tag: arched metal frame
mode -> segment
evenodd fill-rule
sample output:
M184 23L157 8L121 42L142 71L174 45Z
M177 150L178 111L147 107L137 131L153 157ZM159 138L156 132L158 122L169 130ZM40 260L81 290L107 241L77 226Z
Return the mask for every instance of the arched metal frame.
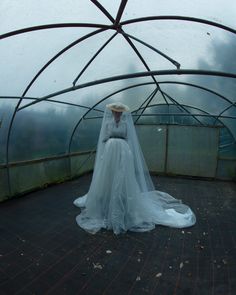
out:
M235 117L231 116L225 116L213 115L206 111L200 108L195 107L195 106L183 104L186 108L189 108L197 110L204 113L205 114L195 114L195 116L200 117L208 117L213 118L216 120L214 121L219 121L221 125L222 126L227 129L227 130L234 139L234 143L236 143L236 140L233 135L229 128L227 126L221 119L228 119L226 118L232 119L236 119L236 115ZM149 108L162 106L166 106L166 104L155 104L151 105L147 106L149 107L141 107L136 110L132 111L132 116L135 117L140 116L136 114L139 110L143 110L142 115L143 116L181 116L192 117L192 114L186 113L181 114L179 113L162 113L156 114L158 113L143 114L146 108ZM86 118L85 116L79 121L86 120L102 118L102 116L98 117L92 117ZM215 126L216 122L215 122L209 126L211 126ZM176 106L175 104L171 104L170 106ZM79 124L76 126L79 127ZM87 115L89 112L88 110ZM139 124L135 123L136 124L138 125ZM205 125L208 126L210 125Z
M213 118L215 119L215 122L209 126L214 126L215 126L217 121L219 121L222 126L227 129L227 130L230 134L234 140L234 143L236 143L236 140L233 135L231 131L224 122L219 119L221 118L225 118L236 119L236 116L226 116L220 115L222 116L217 115L213 115L206 111L202 109L188 104L189 105L184 104L184 106L189 108L197 110L204 113L205 114L195 114L195 116ZM187 114L171 113L162 113L158 114L145 114L148 116L170 116L191 116L191 114ZM154 107L165 106L165 104L156 104L149 106L150 108ZM133 113L137 112L135 111L131 112ZM172 106L175 106L173 103ZM206 125L208 126L210 125Z
M184 104L185 107L188 108L194 109L204 113L205 114L195 114L195 115L200 117L215 118L215 120L220 122L221 126L225 128L234 140L230 145L236 144L236 140L233 135L229 128L219 119L217 115L213 115L206 111L200 108L199 108L189 105ZM143 117L150 116L187 116L191 117L191 114L169 113L158 113L160 114L154 113L150 113L148 114L142 114ZM96 150L96 146L94 146L91 151L91 152L88 156L83 162L79 168L80 170ZM143 110L147 108L145 107L139 107L139 108L131 112L133 117L140 116L136 114L139 110ZM84 115L83 120L103 119L103 116L89 117L87 119ZM147 107L150 108L164 106L166 106L166 104L154 104ZM231 118L233 117L227 116L222 116L222 118ZM171 106L175 106L175 104L171 104ZM232 118L236 119L236 116ZM90 111L86 112L89 113L89 112ZM79 126L80 125L76 126L79 127ZM81 123L82 119L80 122Z
M155 77L159 75L206 75L226 77L236 78L236 74L230 73L189 69L185 70L180 70L180 64L162 52L152 46L133 36L124 32L123 27L131 24L149 21L171 20L193 22L204 24L216 27L232 33L236 35L236 30L222 24L203 19L183 16L152 16L133 19L121 22L121 18L128 0L122 0L117 13L116 18L113 18L105 8L96 0L89 0L111 21L111 25L87 23L69 23L53 24L37 26L17 30L0 35L0 40L11 37L16 35L39 30L60 28L83 27L97 28L98 29L74 41L59 52L44 65L38 72L28 85L19 100L12 116L7 136L6 159L6 166L9 167L9 146L12 127L17 112L34 104L40 103L42 101L60 102L56 100L52 100L51 98L62 94L68 92L91 86L114 81L133 78L150 76L153 81L151 84L155 84L156 88L154 94L148 96L148 98L142 104L139 109L142 109L142 113L151 103L155 95L159 90L167 105L169 104L166 97L175 105L179 107L182 111L187 112L183 104L179 104L175 99L171 97L160 88L160 84L168 83L168 81L162 82L158 82ZM23 99L32 99L26 97L27 92L44 70L60 56L72 47L89 38L107 30L115 30L116 32L95 54L75 79L73 83L73 87L67 88L40 98L34 98L34 101L21 107L20 106ZM76 83L83 73L96 57L105 47L118 33L121 34L133 50L145 67L147 72L136 73L116 76L89 82L82 84L76 86ZM177 67L177 70L151 71L144 59L131 40L132 39L146 46L167 59ZM100 103L115 94L124 90L120 90L109 95L98 102L90 108L85 106L63 102L59 103L63 103L88 109L88 110L76 125L72 133L68 151L70 153L71 144L76 128L78 127L82 119L92 110L103 111L96 108ZM183 85L196 87L200 89L208 91L220 97L230 103L230 106L221 111L221 112L216 118L215 123L219 118L227 117L222 115L227 110L236 105L222 95L203 87L188 83L182 83ZM8 170L8 176L9 188L10 186L10 181L9 168ZM181 82L169 82L172 83L181 84ZM194 114L189 113L189 115L194 116ZM145 107L142 106L146 103Z

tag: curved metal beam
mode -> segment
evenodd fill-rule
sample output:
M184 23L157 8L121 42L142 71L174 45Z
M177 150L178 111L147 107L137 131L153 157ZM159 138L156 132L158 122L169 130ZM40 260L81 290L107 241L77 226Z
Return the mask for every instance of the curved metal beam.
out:
M158 88L155 88L154 90L148 97L142 105L146 104L145 103L147 104L143 107L138 109L143 111L141 111L141 114L138 114L138 119L137 117L134 123L135 124L137 123L139 119L142 115L145 110L149 105L154 97L158 91Z
M214 126L216 122L219 117L222 117L222 114L234 106L235 108L236 106L236 102L233 103L229 106L223 110L223 111L218 114L216 119L214 123Z
M183 104L183 106L196 110L200 111L204 113L204 116L213 117L213 118L217 116L218 115L213 115L206 111L200 108L190 105ZM202 116L202 114L191 114L190 112L188 113L182 113L184 114L176 113L166 113L163 115L168 116L174 115L183 116L191 116L195 115L198 116ZM154 105L149 105L148 108L164 106L166 106L166 104L152 104ZM160 114L160 116L164 113L160 113L156 114L144 114L144 116L146 115L150 116L148 115L155 116L153 115L159 116ZM174 104L170 104L169 106L177 106ZM223 122L220 122L221 124L225 126ZM133 114L136 110L134 111L133 110L132 114L133 116Z
M115 21L115 20L110 14L104 7L105 6L103 6L96 0L89 0L95 5L96 5L99 10L102 11L102 12L113 24Z
M197 116L210 117L215 118L219 115L213 115L206 111L202 109L190 105L182 104L186 107L203 112L206 115L200 114L194 114ZM187 116L189 117L193 115L190 113L181 114L179 113L158 113L156 114L142 114L142 116L162 116L160 115L169 116L173 116L171 115L180 116ZM218 120L221 125L222 126L227 129L231 136L234 140L235 143L236 141L236 140L234 137L234 136L230 130L225 124L223 124L225 123L218 118L215 120ZM133 117L140 116L137 114L133 114L135 113L141 109L143 109L146 107L139 107L139 108L131 112ZM163 106L166 106L166 104L152 104L154 105L149 105L148 108ZM83 118L86 120L102 118L102 117L97 116L95 117ZM222 116L222 118L231 118L229 119L235 118L236 120L236 117L226 116ZM174 104L172 104L168 106L177 106Z
M236 34L236 30L233 29L229 27L216 22L211 21L199 18L183 16L165 15L161 16L152 16L144 17L133 19L127 20L120 23L122 26L139 22L142 22L156 20L178 20L191 22L195 22L204 24L212 26L217 27L226 31L228 31L234 34Z
M44 65L35 76L31 81L26 88L23 93L23 97L19 100L12 115L12 116L8 130L7 136L6 149L6 157L7 177L8 184L10 195L11 193L10 175L9 168L9 145L11 133L12 128L15 117L23 98L26 94L35 81L44 70L55 60L66 51L80 42L94 35L104 31L108 29L106 28L102 28L98 30L97 30L86 35L73 42L67 46L59 52ZM40 29L47 29L50 27L46 26L37 27L32 27L31 30ZM25 32L27 31L23 29L16 31L10 33L13 35L17 32L18 33L16 34ZM5 33L5 38L12 36L8 34L6 34ZM1 34L0 39L3 39L3 34L2 36ZM55 28L55 26L52 27Z
M195 107L191 105L182 104L186 107L192 108L200 111L206 114L207 114L208 117L216 118L218 116L216 115L212 115L208 112L202 109ZM236 143L236 138L234 138L234 136L230 130L224 123L225 122L221 121L218 117L216 120L218 120L228 131ZM148 106L151 108L151 107L166 106L166 104L156 104ZM185 114L186 116L190 116L189 114ZM174 106L175 106L175 104L171 104ZM226 118L224 117L226 116L222 117L222 118ZM158 115L157 113L156 115ZM172 115L171 113L170 115ZM231 118L232 120L232 117ZM215 125L215 122L214 123Z
M212 117L213 118L218 116L216 115L212 115L208 112L202 109L189 105L183 104L186 107L188 107L202 112L208 115L208 117ZM234 140L235 144L236 142L236 138L234 138L234 136L232 132L230 130L225 124L225 123L218 118L217 119L228 131ZM165 106L165 104L156 104L148 106L151 108L152 107ZM174 107L174 104L173 105Z
M76 83L81 76L88 67L92 62L99 54L106 46L106 45L110 43L110 41L119 33L117 32L111 36L98 50L92 57L88 62L77 76L73 82L73 86L75 86Z
M116 28L120 26L120 20L124 11L126 5L128 1L129 0L122 0L119 7L116 17L114 24L115 29Z
M125 35L123 35L124 38L128 43L137 55L139 59L140 59L144 66L147 70L148 72L152 72L151 71L149 67L144 59L136 47L130 39L130 38ZM160 89L160 88L156 79L153 74L152 76L151 74L151 77L155 83L157 88L158 88L159 91ZM161 91L161 93L162 95L167 104L168 104L167 100L166 99L163 95ZM121 28L120 32L122 33L123 31Z
M207 113L206 114L205 116L209 117L210 116L211 118L211 115L205 111L198 108L192 107L194 106L184 105L185 107L189 107L195 109L196 109L203 112L203 113ZM234 137L231 132L228 128L228 127L223 124L225 123L223 123L219 120L221 123L227 130L231 135L234 140ZM150 105L148 106L149 108L162 105L166 106L166 104L159 104L157 105ZM84 163L86 163L86 161L90 158L91 154L85 159L85 160L83 164L82 164L80 168L81 168ZM87 118L90 119L96 119L100 118L100 119L103 117L93 117L91 118ZM95 152L96 148L96 145L92 150L92 152ZM150 114L150 116L157 115L163 115L161 114ZM176 114L177 115L181 116L185 114L178 114L180 113ZM186 114L184 115L186 116L190 116L190 114ZM132 113L136 112L138 110L134 110ZM235 142L231 143L230 145L234 144L236 141L235 139ZM137 115L131 115L134 116L139 116ZM171 114L167 114L165 115L169 115ZM145 116L147 115L143 115L141 116ZM175 106L175 104L172 105ZM140 107L139 109L141 109ZM172 113L171 115L173 115Z
M168 60L173 64L175 65L177 69L180 69L180 63L179 63L162 52L149 44L131 35L126 33L122 30L122 32L119 32L123 35L125 35L130 38L140 43L154 51Z
M159 71L141 72L114 76L107 78L97 80L84 83L77 86L66 88L60 91L55 92L41 98L40 97L38 101L30 103L18 109L18 111L23 109L32 105L48 99L49 98L64 94L65 93L73 91L91 86L102 84L110 82L122 80L134 78L139 78L143 77L159 75L159 76L168 75L201 75L214 76L223 77L236 78L236 74L218 71L199 70L189 69L181 69L179 70L161 70Z
M235 103L226 97L217 92L214 91L208 88L195 84L186 82L172 81L160 81L162 82L158 82L158 84L171 84L184 85L192 87L203 90L207 92L211 93L217 96L223 100L229 103L231 105L222 111L223 114L228 108L235 107L236 107L236 103ZM89 109L90 108L82 105L67 102L50 99L46 100L49 102L54 102L56 103L69 105L76 106ZM0 99L18 99L22 98L22 96L0 96ZM24 99L33 100L39 100L39 98L33 97L24 97ZM151 84L155 85L155 83L154 82L150 82L148 84L152 85ZM98 111L102 111L100 110L96 109ZM142 106L141 104L140 109Z
M3 34L0 35L0 40L3 39L11 37L17 35L34 31L44 30L48 29L63 28L69 28L78 27L89 28L112 29L113 27L113 26L101 24L85 23L61 23L57 24L52 24L42 25L24 28L22 29L16 30Z
M220 122L222 126L227 129L230 134L235 141L236 143L236 138L235 140L234 136L230 130L225 124L225 123L218 118L218 115L213 115L206 111L200 108L190 105L183 104L184 107L186 107L194 109L202 112L207 115L198 114L194 114L196 116L206 117L210 117L215 118L215 120ZM181 114L177 113L175 114L171 113L171 114L168 113L163 115L168 116L174 115L177 116L192 116L194 115L190 113ZM166 106L166 104L155 104L147 106L148 109L149 108L162 106ZM145 107L140 106L139 108L133 111L132 112L132 116L140 116L138 115L134 115L134 113L135 113L141 109L143 109L147 108ZM156 116L160 115L160 117L164 113L159 113L161 114L142 114L142 116ZM236 119L236 117L228 116L220 116L220 118L225 118ZM92 119L103 118L101 117L92 117L88 118L84 117L83 119ZM176 104L173 103L169 106L173 106L177 107ZM213 125L213 127L215 123L214 121ZM153 81L152 84L154 84Z
M164 81L160 82L157 83L161 84L173 84L184 85L193 87L206 91L215 95L226 101L231 104L233 104L233 102L229 99L222 95L217 92L214 91L208 88L195 84L186 82L172 81Z
M62 104L66 105L73 106L86 109L91 109L90 107L83 105L67 102L63 101L53 100L49 99L51 100L47 100L47 102ZM38 100L38 98L32 97L13 96L0 96L0 99L21 99L23 98L25 100ZM103 112L102 110L98 109L94 109L94 110L99 112Z
M188 111L183 105L184 104L180 104L178 103L179 106L184 109L184 111L191 114L192 113ZM194 116L196 115L192 115L194 119L202 125L204 124L199 120L199 119ZM169 99L173 100L173 98L169 95L167 93L163 92ZM175 102L177 102L176 99Z
M137 113L141 108L143 106L146 104L150 97L156 90L156 88L151 92L150 96L149 94L148 96L142 103L139 107L135 112ZM153 81L152 84L155 84Z
M89 38L90 37L105 31L107 29L100 29L85 35L82 37L74 41L60 51L47 62L37 73L31 81L27 86L22 95L23 96L25 96L28 91L33 84L36 80L48 66L64 53L71 48L81 42Z

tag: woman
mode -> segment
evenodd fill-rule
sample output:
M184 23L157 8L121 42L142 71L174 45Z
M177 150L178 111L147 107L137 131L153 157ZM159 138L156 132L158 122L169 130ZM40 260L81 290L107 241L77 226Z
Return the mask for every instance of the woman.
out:
M74 201L74 205L83 208L81 212L76 218L78 225L90 233L95 233L102 228L113 230L115 234L126 232L127 230L140 232L152 230L158 224L172 227L181 228L192 226L196 221L195 215L190 208L166 193L155 190L140 147L131 115L127 106L121 103L113 103L106 106L98 142L94 171L92 181L88 193L84 196L79 198Z

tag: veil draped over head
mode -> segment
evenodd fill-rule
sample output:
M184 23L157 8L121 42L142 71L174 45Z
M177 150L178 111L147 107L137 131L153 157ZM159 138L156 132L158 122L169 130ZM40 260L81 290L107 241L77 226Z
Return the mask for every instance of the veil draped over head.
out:
M124 111L121 116L121 122L125 122L127 127L127 137L126 139L128 143L131 150L133 156L134 164L136 179L139 185L141 192L145 192L152 191L155 189L148 169L138 140L136 132L131 113L128 111ZM100 133L98 141L95 162L93 177L96 177L96 174L98 171L97 167L101 167L101 162L103 158L105 145L106 135L106 126L110 123L114 121L114 118L112 112L109 108L106 108L104 112Z

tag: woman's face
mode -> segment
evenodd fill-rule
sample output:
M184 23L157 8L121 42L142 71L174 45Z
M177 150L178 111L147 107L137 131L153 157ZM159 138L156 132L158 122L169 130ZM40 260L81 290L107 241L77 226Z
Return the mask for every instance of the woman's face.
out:
M117 122L117 124L120 120L120 118L122 114L122 112L120 112L112 111L114 118L115 122Z

